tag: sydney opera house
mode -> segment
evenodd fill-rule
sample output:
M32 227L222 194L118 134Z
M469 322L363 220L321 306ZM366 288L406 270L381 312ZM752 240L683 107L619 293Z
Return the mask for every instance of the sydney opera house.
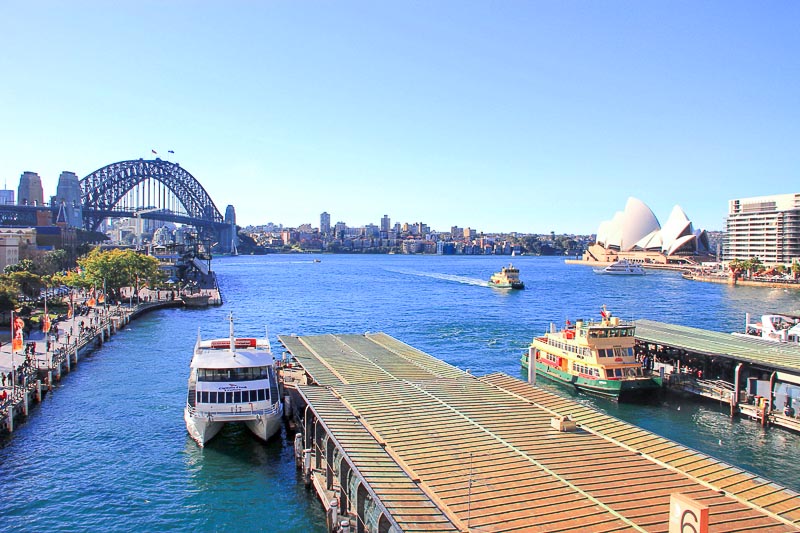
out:
M617 212L611 220L602 222L598 228L596 241L583 255L584 261L611 262L624 259L641 263L660 264L687 264L710 259L709 240L705 230L694 230L691 222L679 206L675 206L663 227L649 207L639 199L630 197L627 201L624 211Z

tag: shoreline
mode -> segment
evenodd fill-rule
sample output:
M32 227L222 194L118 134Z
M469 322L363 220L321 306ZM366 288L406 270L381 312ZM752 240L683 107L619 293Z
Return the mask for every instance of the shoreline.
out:
M34 332L24 340L25 349L12 353L10 341L0 345L0 371L5 379L0 382L0 395L5 394L6 398L0 400L0 439L8 438L12 434L19 421L23 421L29 416L31 404L41 403L46 394L55 390L55 383L60 382L63 375L75 369L81 358L98 349L123 327L144 314L160 309L183 307L196 308L180 297L170 299L170 291L150 291L145 294L144 300L132 305L123 303L101 307L91 307L85 315L75 314L72 318L59 320L54 325L49 339L40 331ZM218 289L201 289L207 297L204 307L221 304L221 296ZM17 368L13 378L9 377L13 367ZM153 298L162 294L164 298ZM16 379L16 386L11 382Z

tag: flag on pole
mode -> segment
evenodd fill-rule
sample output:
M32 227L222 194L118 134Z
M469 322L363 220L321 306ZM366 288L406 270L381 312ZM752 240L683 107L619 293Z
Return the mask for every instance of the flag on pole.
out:
M12 311L11 316L11 326L12 348L12 352L14 352L22 349L24 340L23 335L24 321Z
M42 324L42 329L45 334L49 332L51 325L49 315L47 309L47 298L45 293L44 308L44 312Z

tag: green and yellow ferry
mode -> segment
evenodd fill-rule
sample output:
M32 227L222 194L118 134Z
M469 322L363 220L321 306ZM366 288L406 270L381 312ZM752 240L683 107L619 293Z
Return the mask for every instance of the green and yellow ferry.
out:
M609 397L617 400L654 391L661 387L661 379L644 373L641 363L637 361L634 350L635 342L635 325L631 322L623 322L606 310L604 305L599 322L578 320L573 324L568 322L561 331L555 331L554 325L543 337L535 337L527 352L522 357L522 366L527 370L531 357L535 362L535 369L537 374L562 383L570 384L579 389Z

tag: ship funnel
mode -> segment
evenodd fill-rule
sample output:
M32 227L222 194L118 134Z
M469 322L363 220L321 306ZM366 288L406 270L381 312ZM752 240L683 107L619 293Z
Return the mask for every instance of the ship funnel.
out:
M581 329L583 325L583 321L582 320L578 320L577 322L576 320L576 330L580 330Z
M620 323L619 317L613 317L612 316L611 321L612 326L619 326L619 322Z

